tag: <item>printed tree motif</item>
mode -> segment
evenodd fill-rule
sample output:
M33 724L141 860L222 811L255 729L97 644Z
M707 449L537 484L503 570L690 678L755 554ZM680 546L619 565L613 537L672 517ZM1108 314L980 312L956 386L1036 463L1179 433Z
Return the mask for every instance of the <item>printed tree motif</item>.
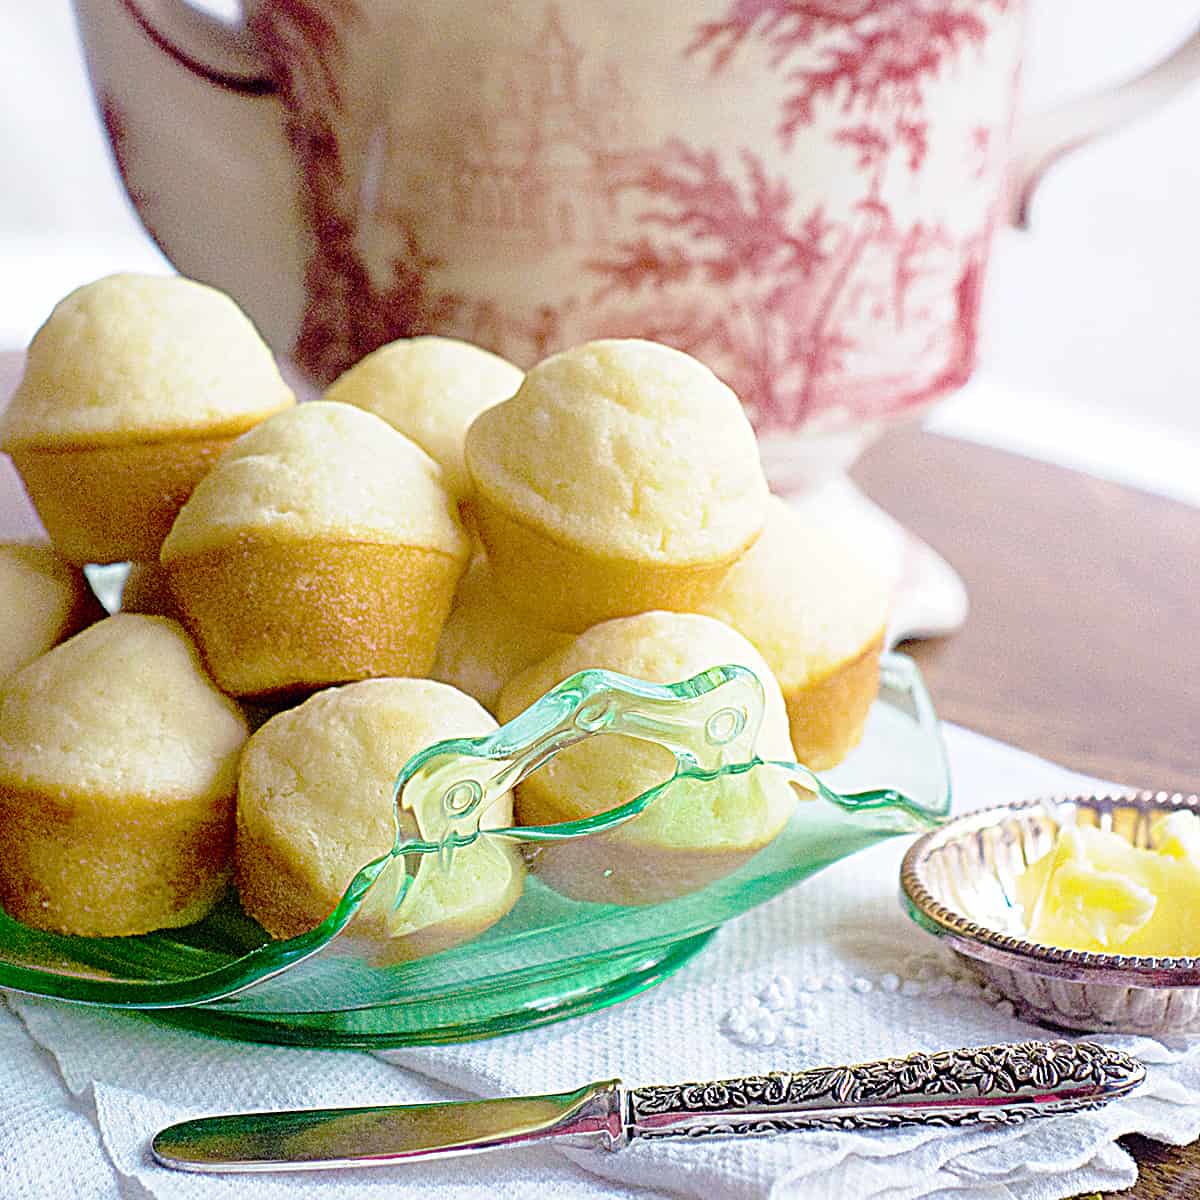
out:
M836 384L861 348L853 327L885 312L897 330L913 321L911 297L932 263L951 259L955 247L946 230L919 222L899 228L887 200L887 185L893 173L919 174L929 153L925 88L966 47L982 43L989 30L974 0L732 0L722 18L700 25L687 51L720 76L752 42L766 48L768 63L787 80L775 135L785 156L801 132L826 113L836 114L831 138L852 160L862 187L848 214L834 221L822 205L802 211L785 178L771 176L761 159L744 151L736 163L676 140L616 185L640 201L642 235L622 243L605 259L588 264L600 280L596 301L643 300L634 314L655 336L675 328L667 340L701 354L745 396L754 398L759 428L788 427L830 406L879 410L879 398L855 397ZM941 387L962 380L969 370L975 311L959 308L955 344L946 351ZM954 290L957 304L978 302L977 260L986 241L986 230L966 252ZM713 285L709 306L674 302L673 287L699 281ZM880 283L879 256L894 263ZM891 399L898 408L910 398L899 393Z
M746 182L743 186L725 173L714 151L697 152L678 139L670 142L662 156L635 177L632 185L664 200L664 206L643 214L642 223L651 229L685 235L688 244L656 244L649 234L618 248L614 258L588 264L605 281L595 299L607 302L619 291L634 292L647 287L660 293L673 284L700 281L714 285L714 294L727 298L708 315L698 310L695 303L663 304L661 295L643 309L635 309L620 323L644 336L662 340L705 357L736 358L734 386L765 409L777 411L782 387L786 387L786 363L777 352L770 319L772 307L789 308L790 289L811 279L830 259L830 228L819 209L809 214L794 231L789 222L794 197L785 181L770 179L760 159L745 151L741 157ZM736 284L773 281L761 296L747 295ZM690 246L706 247L697 254Z
M728 65L737 49L753 35L762 38L769 45L772 64L778 67L808 48L816 37L826 41L826 62L820 66L794 68L788 76L795 87L784 106L779 131L785 142L793 138L799 128L812 123L818 101L840 102L844 110L876 111L900 101L921 109L924 101L923 86L964 45L982 42L988 32L975 4L890 0L841 3L836 0L736 0L723 19L701 25L689 51L711 54L716 71Z
M430 287L430 274L442 264L423 250L411 229L402 231L402 251L389 262L390 282L381 288L374 280L357 245L359 189L347 172L335 122L344 109L335 70L340 52L339 29L361 19L356 0L277 0L256 10L253 20L255 37L265 51L288 113L287 132L304 176L307 215L316 243L304 277L308 301L294 353L299 363L317 383L327 383L372 350L396 338L421 333L453 319L461 303L459 296Z

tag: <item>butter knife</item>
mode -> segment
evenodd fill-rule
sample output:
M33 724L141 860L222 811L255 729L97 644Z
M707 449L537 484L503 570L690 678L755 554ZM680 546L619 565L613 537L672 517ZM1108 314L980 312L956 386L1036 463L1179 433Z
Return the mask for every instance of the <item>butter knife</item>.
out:
M1091 1109L1129 1092L1145 1078L1144 1066L1126 1054L1088 1042L1042 1041L925 1053L849 1066L827 1067L717 1081L626 1088L616 1079L592 1083L575 1091L550 1095L445 1103L251 1113L201 1118L170 1126L157 1134L151 1145L157 1162L174 1169L209 1172L271 1171L380 1165L467 1154L551 1139L568 1146L615 1150L635 1139L758 1135L797 1130L872 1130L914 1123L948 1126L981 1123L1014 1124L1032 1116Z

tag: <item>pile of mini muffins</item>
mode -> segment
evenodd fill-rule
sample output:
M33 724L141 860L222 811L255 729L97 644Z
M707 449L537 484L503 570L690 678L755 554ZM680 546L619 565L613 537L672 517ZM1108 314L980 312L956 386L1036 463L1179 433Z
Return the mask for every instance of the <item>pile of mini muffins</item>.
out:
M0 599L9 615L0 639L0 903L11 917L40 928L88 936L132 935L200 920L235 881L243 908L274 937L297 936L325 920L360 867L390 850L397 832L437 839L392 799L396 773L414 753L443 738L488 734L575 671L597 667L673 684L719 663L749 666L766 688L759 755L828 768L857 743L875 693L888 601L885 586L838 536L800 508L769 496L752 431L734 394L693 357L646 340L598 340L552 356L529 371L455 339L420 337L385 345L334 381L321 400L298 404L252 324L224 293L182 278L117 275L86 286L62 300L32 342L23 379L0 423L0 434L53 545L0 545ZM681 895L739 868L787 824L797 796L784 780L754 772L717 786L685 781L671 787L636 820L601 836L559 842L535 860L539 879L570 898L637 905ZM528 869L516 844L484 836L444 861L423 855L403 902L377 885L352 925L377 963L424 956L478 935L520 899ZM670 776L675 760L662 746L609 734L564 750L483 815L484 828L572 821L611 809ZM106 616L87 588L83 564L132 562L119 613Z

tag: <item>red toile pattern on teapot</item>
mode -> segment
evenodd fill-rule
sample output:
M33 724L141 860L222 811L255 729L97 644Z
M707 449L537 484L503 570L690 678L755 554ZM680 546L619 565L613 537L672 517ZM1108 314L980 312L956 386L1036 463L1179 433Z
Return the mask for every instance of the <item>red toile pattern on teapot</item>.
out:
M1022 38L1020 0L494 0L486 5L424 0L241 0L247 24L223 22L183 0L74 0L89 70L131 198L178 269L226 289L246 307L277 351L295 350L316 379L327 379L384 340L427 330L469 337L527 364L560 346L607 334L655 335L701 354L739 389L758 425L767 466L785 464L794 487L822 468L836 472L883 422L958 385L972 369L983 270L996 214L1024 223L1037 181L1065 153L1154 109L1200 76L1200 30L1140 76L1022 122L1014 143L1012 118Z
M737 388L761 433L857 427L929 400L964 382L972 368L980 290L1010 122L1014 55L1005 44L999 68L987 57L998 26L1011 41L1013 15L1003 0L860 0L856 3L725 0L704 20L692 16L669 57L649 36L640 56L621 42L597 38L586 13L572 5L507 0L496 15L504 37L465 17L433 40L417 13L396 17L382 34L358 0L267 0L255 12L254 29L282 91L315 243L304 280L308 298L296 353L315 378L326 381L378 345L400 336L435 331L469 338L525 365L567 344L595 336L650 336L695 353ZM399 56L442 56L445 86L417 78L408 104L403 68L391 62L393 96L364 48L373 36L389 39ZM723 98L748 89L771 127L749 129L739 142L720 124ZM643 93L658 78L683 117L650 106ZM953 97L983 80L984 101L953 110ZM699 125L693 107L713 114Z
M325 384L376 347L398 338L429 332L453 317L460 298L430 288L428 275L441 264L438 258L423 253L412 230L400 230L402 243L386 265L389 279L380 287L355 242L361 216L356 204L358 186L346 163L338 131L346 116L336 72L340 28L362 21L356 0L273 0L252 21L256 36L267 56L288 112L287 133L299 163L305 187L304 203L315 239L315 250L306 267L305 280L308 301L293 354L313 379Z
M749 38L766 43L772 67L786 76L789 88L778 113L779 161L785 163L801 132L816 126L822 105L835 115L824 135L853 159L858 194L836 214L823 202L802 210L787 179L746 149L733 159L674 140L629 185L649 201L637 218L647 232L589 268L610 280L597 299L615 292L654 300L631 317L630 326L696 353L729 379L745 400L760 430L789 429L834 409L848 422L869 420L935 397L964 383L972 369L982 274L992 224L990 211L977 229L955 235L940 221L898 221L887 201L888 175L919 176L930 146L923 85L966 48L984 43L989 29L978 4L957 2L799 3L792 0L733 0L723 18L700 25L687 53L707 58L714 73L724 72ZM984 179L996 130L976 125L961 153L975 158L974 180ZM673 286L700 279L711 285L704 300L670 306Z

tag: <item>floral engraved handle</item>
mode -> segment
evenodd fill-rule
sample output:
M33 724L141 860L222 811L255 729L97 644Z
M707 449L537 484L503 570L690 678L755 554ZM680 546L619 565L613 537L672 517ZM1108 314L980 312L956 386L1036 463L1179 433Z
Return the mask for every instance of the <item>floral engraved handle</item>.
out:
M913 1123L946 1125L1018 1123L1030 1116L1095 1107L1134 1088L1145 1077L1144 1067L1129 1055L1091 1043L1056 1041L1000 1045L912 1055L851 1066L812 1069L796 1073L776 1073L721 1081L643 1087L630 1090L628 1136L645 1138L754 1135L806 1129L863 1130Z

